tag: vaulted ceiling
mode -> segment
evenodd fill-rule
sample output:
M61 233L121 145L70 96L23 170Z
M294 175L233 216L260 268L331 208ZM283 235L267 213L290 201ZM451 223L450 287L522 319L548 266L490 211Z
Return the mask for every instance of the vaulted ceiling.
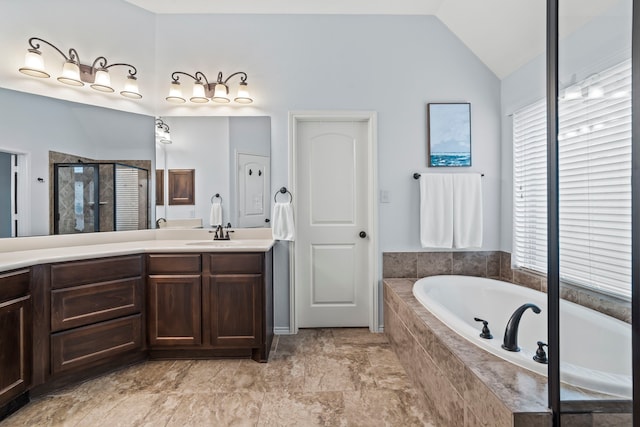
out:
M542 0L327 0L125 0L157 14L195 14L206 13L233 14L237 13L266 14L377 14L400 15L435 15L454 33L501 79L545 51L546 2ZM571 33L594 17L609 9L617 0L562 0L561 5L561 36Z

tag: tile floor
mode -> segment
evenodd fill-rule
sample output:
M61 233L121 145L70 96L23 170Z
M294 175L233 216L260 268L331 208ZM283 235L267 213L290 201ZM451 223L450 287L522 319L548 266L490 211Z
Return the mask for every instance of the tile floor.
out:
M27 426L181 426L433 426L430 416L421 409L416 392L383 334L372 334L366 329L305 329L293 336L277 336L268 363L262 364L249 360L210 360L150 361L35 399L19 411L0 423L0 427Z

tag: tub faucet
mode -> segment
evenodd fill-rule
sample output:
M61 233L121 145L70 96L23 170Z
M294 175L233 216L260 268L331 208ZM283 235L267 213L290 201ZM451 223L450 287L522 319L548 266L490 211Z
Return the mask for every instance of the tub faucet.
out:
M516 352L521 351L517 343L517 339L519 324L522 316L527 309L531 308L534 313L538 314L542 311L539 307L531 303L526 303L516 309L509 320L506 326L502 348L509 351Z

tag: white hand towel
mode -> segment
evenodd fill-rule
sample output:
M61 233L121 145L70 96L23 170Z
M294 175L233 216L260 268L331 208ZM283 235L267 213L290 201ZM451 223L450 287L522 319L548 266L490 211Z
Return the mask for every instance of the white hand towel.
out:
M478 173L469 173L467 174L454 174L453 179L453 242L455 248L468 248L481 247L483 239L483 212L481 175Z
M213 203L211 204L210 215L210 226L215 227L219 225L222 225L222 204L220 203Z
M290 202L276 202L274 205L272 219L272 232L274 240L281 240L294 241L295 231L293 212L293 208Z
M420 181L420 232L421 244L423 248L453 248L453 182L451 174L422 174Z

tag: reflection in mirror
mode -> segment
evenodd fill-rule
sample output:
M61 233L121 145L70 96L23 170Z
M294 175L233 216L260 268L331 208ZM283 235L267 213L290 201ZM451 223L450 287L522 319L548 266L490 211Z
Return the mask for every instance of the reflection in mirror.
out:
M164 179L164 183L156 184L156 188L163 188L162 194L157 194L156 219L164 218L169 222L164 225L194 223L175 220L200 219L204 227L210 227L219 221L224 224L230 223L235 227L268 227L270 211L270 147L271 123L269 117L161 117L170 129L171 144L161 143L156 137L156 168L163 173L156 172L155 176ZM195 169L195 199L192 205L170 205L168 191L169 170ZM216 212L219 206L213 207L213 203L221 205L222 215L220 221Z
M50 227L54 234L69 234L114 231L140 230L149 228L149 178L150 161L124 161L98 160L50 151L49 156L51 182L53 183L50 213Z
M16 236L48 235L54 233L53 214L53 163L77 163L79 159L92 163L123 163L123 159L128 159L124 163L150 170L154 156L153 134L150 129L154 122L154 117L72 102L0 88L0 97L6 106L0 119L0 152L7 153L14 160L9 162L16 172L7 174L4 156L0 156L0 231L3 237ZM67 158L57 158L51 163L50 154L54 152L70 153ZM151 216L148 211L147 220Z
M11 219L15 210L15 204L17 193L17 189L15 175L12 171L17 159L15 154L10 153L0 152L0 189L3 189L0 192L0 238L16 236L15 222Z

